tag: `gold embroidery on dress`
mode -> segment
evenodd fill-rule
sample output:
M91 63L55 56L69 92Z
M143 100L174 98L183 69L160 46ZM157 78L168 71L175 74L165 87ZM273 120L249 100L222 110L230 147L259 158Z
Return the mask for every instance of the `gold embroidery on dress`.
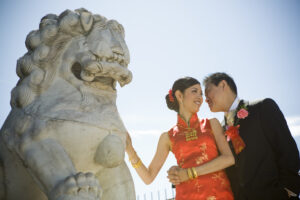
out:
M213 174L212 178L216 180L216 182L218 178L221 182L221 185L225 185L226 181L225 180L224 174L222 172L218 172L218 173Z
M199 181L197 178L195 185L197 189L197 192L202 192L202 189L200 189L204 186L200 184L199 185Z
M206 153L202 153L202 155L196 158L196 163L197 165L201 164L206 160L208 160L208 155Z
M216 200L216 197L214 196L209 196L209 198L208 196L206 200Z
M200 148L202 151L206 151L207 147L206 143L202 143L200 146Z
M187 130L185 133L186 141L189 141L198 139L197 132L195 129L189 129L191 130Z
M198 156L195 161L196 161L197 166L198 165L202 164L205 160L208 160L208 154L206 153L207 145L205 142L201 144L200 147L199 147L202 152L201 151L201 156Z

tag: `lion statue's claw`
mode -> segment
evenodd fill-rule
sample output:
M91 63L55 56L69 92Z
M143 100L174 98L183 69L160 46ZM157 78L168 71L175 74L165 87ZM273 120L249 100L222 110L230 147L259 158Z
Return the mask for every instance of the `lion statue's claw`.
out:
M83 200L81 199L90 200L100 200L100 198L102 194L102 190L96 177L91 173L84 173L80 172L76 174L77 175L67 177L66 179L57 185L51 193L50 196L50 200Z

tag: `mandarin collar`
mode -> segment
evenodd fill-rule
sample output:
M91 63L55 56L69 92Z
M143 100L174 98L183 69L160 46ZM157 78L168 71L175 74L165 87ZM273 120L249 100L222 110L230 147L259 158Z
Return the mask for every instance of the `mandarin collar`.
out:
M177 123L178 126L184 128L196 128L199 123L199 120L197 115L196 113L192 115L189 121L189 126L182 117L178 114L178 118Z

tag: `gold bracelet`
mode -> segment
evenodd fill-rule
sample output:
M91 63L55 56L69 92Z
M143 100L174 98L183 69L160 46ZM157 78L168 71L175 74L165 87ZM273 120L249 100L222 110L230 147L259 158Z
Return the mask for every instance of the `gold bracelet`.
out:
M189 179L192 180L193 179L193 175L190 167L189 169L188 167L187 171Z
M194 166L193 168L192 166L193 178L197 178L198 177L197 172Z
M129 157L129 160L131 164L135 169L139 168L142 164L142 162L140 158L138 157L136 152L134 152L134 153L138 160L136 161L138 162L133 163L132 161L132 157Z
M142 165L142 162L140 158L137 162L138 163L132 164L134 163L131 163L133 167L133 168L137 169L138 168Z

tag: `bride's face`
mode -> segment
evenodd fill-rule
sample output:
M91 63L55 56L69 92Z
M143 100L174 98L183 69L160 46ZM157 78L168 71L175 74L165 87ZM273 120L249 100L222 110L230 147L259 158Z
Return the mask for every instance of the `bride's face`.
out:
M196 113L198 112L201 105L203 101L203 95L202 90L200 84L196 84L186 89L183 94L182 93L179 99L179 107L181 112L185 112Z

